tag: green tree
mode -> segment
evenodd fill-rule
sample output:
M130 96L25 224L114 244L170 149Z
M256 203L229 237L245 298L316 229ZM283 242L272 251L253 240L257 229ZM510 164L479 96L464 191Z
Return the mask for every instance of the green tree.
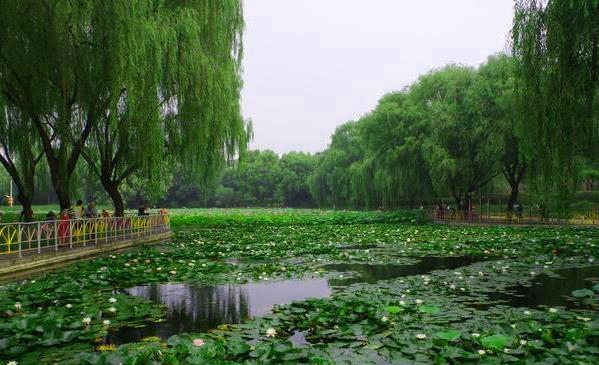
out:
M513 39L513 52L517 62L517 74L522 84L519 88L519 101L525 111L520 128L523 151L530 162L530 168L537 189L547 199L552 196L557 199L560 212L565 215L577 183L580 157L591 157L597 150L597 108L599 69L599 1L517 0L515 6L515 17L512 31Z
M512 58L504 54L500 54L490 57L479 69L480 78L477 86L477 90L480 100L484 118L494 126L499 132L498 136L502 140L501 163L501 172L508 183L511 190L506 209L511 212L518 198L521 184L525 176L528 164L521 157L520 146L521 142L516 130L517 126L525 111L519 109L516 99L517 80L515 76L515 62Z
M351 166L364 158L364 152L361 145L360 136L360 132L358 128L358 122L351 121L339 126L331 138L331 143L325 151L317 156L316 166L309 178L309 186L313 197L320 206L331 206L334 208L340 208L349 207L355 205L355 195L352 189Z
M467 209L472 194L499 174L499 159L501 155L502 142L493 122L484 116L484 112L481 108L480 96L476 87L479 77L475 69L461 66L451 65L440 70L432 72L420 78L410 91L412 95L425 117L429 130L424 141L424 159L427 164L433 185L438 193L449 190L460 209Z
M165 155L181 161L192 171L204 176L220 167L224 158L233 156L245 148L248 134L239 111L241 37L243 28L242 5L240 0L134 1L81 1L61 0L48 1L26 0L4 4L0 17L0 84L8 102L30 118L40 138L61 208L70 205L71 179L82 152L115 203L118 215L122 212L122 201L117 187L136 170L150 181L157 179L161 164L168 162Z
M310 206L313 204L308 185L308 178L314 167L314 158L309 154L301 152L290 152L281 156L279 163L282 175L280 183L283 196L283 205L290 207Z
M427 128L422 113L413 101L408 91L389 94L382 98L374 111L360 121L366 151L365 166L371 165L371 178L363 178L365 191L374 190L380 205L389 208L395 207L406 201L412 207L417 199L421 201L431 196L433 189L428 169L423 156L423 143L427 133Z
M18 109L5 105L2 101L2 95L0 95L0 163L8 174L16 186L17 192L17 199L22 206L25 220L30 222L33 218L33 211L32 207L34 198L36 170L39 163L43 156L39 147L36 131L31 124L27 115L23 115Z

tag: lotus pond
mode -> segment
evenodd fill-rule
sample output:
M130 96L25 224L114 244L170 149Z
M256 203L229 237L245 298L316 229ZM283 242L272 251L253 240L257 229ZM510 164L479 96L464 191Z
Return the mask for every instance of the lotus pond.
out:
M0 364L146 364L562 364L599 364L599 260L599 230L591 228L523 227L467 227L409 223L357 223L354 218L343 222L302 224L301 218L289 224L236 224L229 217L225 227L186 224L171 242L82 262L30 280L5 284L0 290Z

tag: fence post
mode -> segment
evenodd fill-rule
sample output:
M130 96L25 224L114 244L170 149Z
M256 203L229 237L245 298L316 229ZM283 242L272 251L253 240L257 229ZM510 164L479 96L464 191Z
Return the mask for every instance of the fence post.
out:
M73 224L73 220L69 219L69 237L70 247L72 250L73 246L73 228L72 230Z
M22 251L21 247L22 241L21 243L22 233L22 225L23 224L19 223L18 227L18 235L17 239L18 245L18 249L19 257L22 257Z
M41 226L39 221L37 224L37 234L38 250L38 254L42 253L41 252Z
M55 251L58 251L58 242L59 238L58 233L58 223L55 219L54 223L54 227L55 243Z

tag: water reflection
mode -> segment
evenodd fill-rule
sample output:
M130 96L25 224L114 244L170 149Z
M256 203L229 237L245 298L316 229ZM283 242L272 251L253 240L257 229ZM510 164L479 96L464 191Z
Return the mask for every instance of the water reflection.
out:
M555 277L543 274L537 276L530 286L519 286L508 288L507 292L497 292L488 294L491 300L496 300L514 307L533 307L546 306L550 307L561 306L573 309L577 309L587 308L578 301L574 301L569 297L574 290L586 288L590 289L599 279L599 266L563 269L555 271L559 276Z
M332 294L326 279L314 279L312 280L291 280L276 282L265 282L242 285L200 286L184 283L153 284L146 286L135 287L122 291L122 293L146 298L167 307L166 321L141 328L122 328L108 339L112 343L126 343L140 340L146 337L156 336L164 339L172 335L187 332L204 332L217 327L222 324L236 324L251 318L266 315L275 304L287 304L293 301L314 298L326 297Z
M189 283L179 283L157 284L135 287L125 290L122 293L146 298L167 307L166 321L141 328L123 328L109 337L109 342L118 344L138 341L146 337L156 336L165 339L172 335L187 332L205 332L222 324L236 324L251 318L266 315L275 304L287 304L293 301L331 296L333 287L345 286L361 282L373 283L377 281L404 276L424 274L436 269L452 269L473 263L475 259L467 257L427 257L415 259L416 263L405 265L393 264L379 265L357 264L339 264L325 265L324 270L336 272L352 272L357 276L345 279L330 279L290 280L274 282L270 281L240 285L200 286Z
M333 286L345 286L357 283L374 283L380 280L386 280L405 276L420 275L428 273L434 270L452 270L481 261L481 259L466 256L464 257L426 257L418 258L416 263L409 265L373 264L348 263L324 265L325 270L339 272L351 272L359 275L350 278L336 279L332 279L328 282Z

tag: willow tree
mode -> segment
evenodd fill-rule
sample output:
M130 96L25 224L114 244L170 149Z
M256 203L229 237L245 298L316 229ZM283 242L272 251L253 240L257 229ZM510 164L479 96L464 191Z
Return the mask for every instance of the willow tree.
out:
M239 110L241 39L243 27L241 0L124 1L62 0L47 1L25 0L6 3L0 15L0 82L8 101L30 117L41 141L61 208L70 205L71 177L83 152L115 203L117 213L121 213L122 200L118 191L119 184L134 171L142 171L150 180L159 178L157 172L168 156L184 162L189 171L205 173L218 167L225 156L232 156L245 146L247 135Z
M16 186L18 191L17 199L22 206L24 215L26 221L32 220L33 216L32 206L35 187L36 168L43 156L40 149L36 132L27 116L24 116L17 108L6 106L0 94L0 164L6 171Z
M370 185L376 192L382 206L388 208L397 206L407 200L412 207L418 198L421 201L433 191L427 166L423 158L423 139L426 135L427 131L423 116L412 100L408 91L391 93L383 97L374 111L362 119L362 136L367 154L365 161L370 161L372 173L372 179Z
M466 210L473 193L485 185L499 174L502 141L494 122L485 116L477 86L480 77L475 69L461 66L451 65L421 77L409 91L425 117L428 129L423 140L423 153L433 185L438 193L450 191L458 206Z
M580 156L589 157L597 151L597 106L599 71L599 1L527 0L517 0L515 7L515 15L513 29L513 52L518 63L518 75L522 83L519 95L520 102L525 113L521 126L522 144L523 151L531 162L531 169L537 185L547 198L551 195L558 199L562 214L567 208L574 189L578 185L577 162Z

